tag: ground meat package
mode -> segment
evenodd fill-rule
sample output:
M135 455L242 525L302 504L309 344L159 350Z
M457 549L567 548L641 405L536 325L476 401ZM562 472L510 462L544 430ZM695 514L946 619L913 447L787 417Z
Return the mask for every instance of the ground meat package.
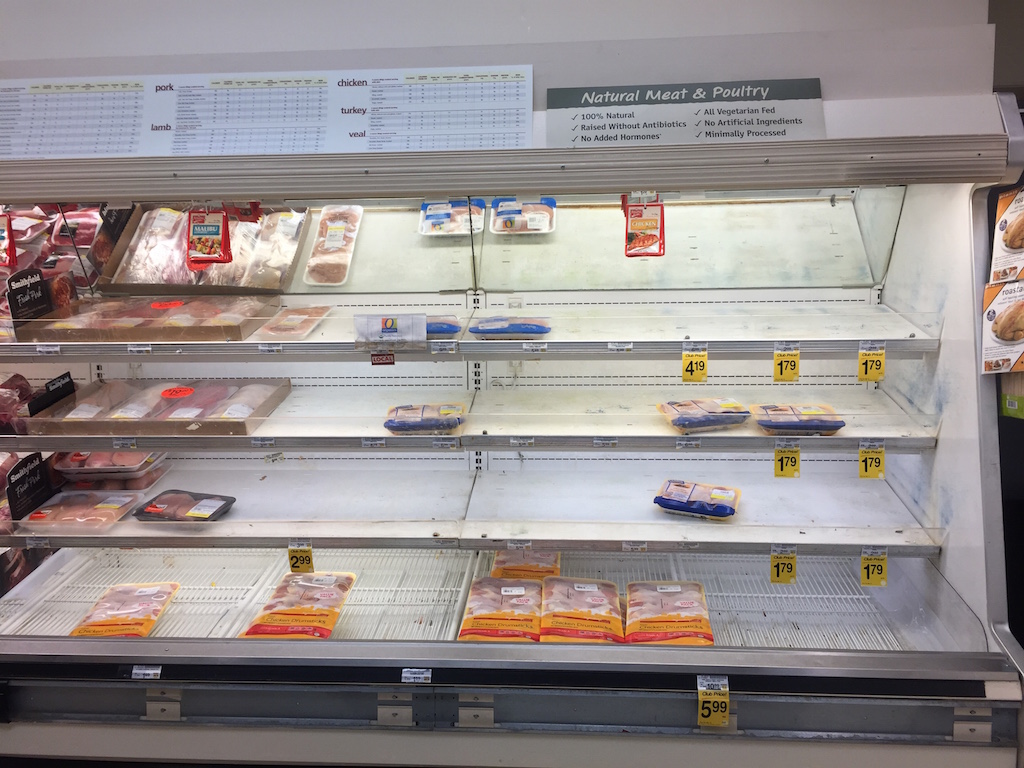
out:
M313 248L307 263L303 280L309 286L341 286L348 280L349 270L364 209L357 205L329 205L322 209Z
M668 480L663 484L653 502L669 513L690 516L712 520L720 520L732 517L736 512L741 494L738 489L724 486L717 486L687 481Z
M495 553L490 576L497 578L513 578L541 580L548 576L559 576L561 557L559 552L543 552L532 550L503 550Z
M419 434L436 435L453 433L463 421L465 406L459 403L447 404L406 405L393 407L388 411L384 427L394 434Z
M140 520L157 521L210 522L226 514L236 499L225 495L199 493L174 489L163 492L136 508L133 515Z
M240 636L246 638L283 639L325 639L330 637L345 602L356 579L356 574L345 572L328 573L288 573L282 578L271 597L258 616Z
M613 582L563 577L548 577L543 580L543 603L541 627L541 642L594 643L623 642L624 635L623 620L617 587Z
M158 619L180 587L179 583L169 582L154 583L132 583L116 585L107 590L91 609L84 619L70 634L74 637L148 637Z
M142 499L139 493L92 491L65 491L54 496L34 511L25 516L21 522L21 527L35 529L54 527L89 528L101 528L116 522Z
M542 584L538 581L495 578L482 578L474 580L470 588L466 608L458 639L472 641L533 642L540 640L542 601Z
M734 400L727 398L703 399L681 401L671 401L657 405L658 409L681 434L703 432L740 425L750 417L750 410Z
M845 426L845 421L839 417L831 406L820 404L797 405L789 404L752 405L751 410L758 425L769 435L790 436L832 435Z
M630 583L627 590L628 598L625 638L628 643L648 643L668 645L697 645L706 646L714 644L705 594L702 585L696 582L640 582Z

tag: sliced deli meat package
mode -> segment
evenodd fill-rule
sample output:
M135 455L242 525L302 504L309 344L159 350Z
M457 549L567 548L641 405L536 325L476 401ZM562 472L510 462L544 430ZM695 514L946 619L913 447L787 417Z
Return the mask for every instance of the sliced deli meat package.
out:
M54 526L67 527L101 528L110 525L123 517L142 498L140 494L115 491L65 491L54 496L34 511L25 516L21 522L22 527L35 529Z
M384 427L394 434L428 434L433 435L450 434L456 430L464 420L465 407L462 403L442 404L406 405L393 407L388 411Z
M331 205L323 207L320 217L316 237L303 279L306 284L316 286L339 286L346 282L364 209L357 205Z
M495 553L490 576L497 578L520 578L541 580L548 576L556 576L560 575L561 556L559 552L547 552L519 549L521 550L502 550Z
M740 425L750 417L750 410L736 401L728 398L718 398L716 399L699 399L683 401L671 401L657 405L658 410L664 415L671 425L684 434L708 431Z
M133 583L115 585L108 589L90 610L84 619L70 634L74 637L148 637L157 621L180 587L179 583L171 582Z
M470 587L466 608L458 639L466 641L534 642L540 639L542 603L542 586L540 581L494 578L481 578L475 580Z
M730 518L736 513L741 493L737 488L684 481L668 480L663 484L653 502L668 513L698 517L703 519L720 520Z
M831 406L823 404L765 404L752 406L751 410L758 425L769 435L790 436L832 435L845 426L845 422Z
M134 516L140 520L157 521L205 522L210 522L224 516L236 500L234 497L224 495L200 493L174 489L165 491L140 505L133 512Z
M554 231L556 220L556 200L551 197L541 197L537 202L524 202L512 197L501 197L492 199L491 206L490 232L499 235L517 235L546 234Z
M282 639L326 639L330 636L337 622L344 604L356 579L356 575L348 572L287 573L281 580L257 617L240 636L246 638Z
M541 641L567 643L598 643L623 642L624 636L623 620L617 586L609 581L563 577L548 577L543 580L543 603L541 627Z
M630 583L627 590L628 600L625 641L631 643L647 643L669 645L691 645L708 646L714 644L713 635L703 586L697 582L652 581Z

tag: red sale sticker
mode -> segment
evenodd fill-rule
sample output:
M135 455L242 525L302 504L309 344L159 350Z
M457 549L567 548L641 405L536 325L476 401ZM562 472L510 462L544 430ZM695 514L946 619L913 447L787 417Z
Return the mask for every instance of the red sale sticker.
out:
M168 399L180 399L191 395L195 392L194 388L186 386L179 386L166 389L161 392L161 397Z
M170 301L159 301L151 303L151 308L163 310L164 309L174 309L183 306L185 302L181 300L174 300Z

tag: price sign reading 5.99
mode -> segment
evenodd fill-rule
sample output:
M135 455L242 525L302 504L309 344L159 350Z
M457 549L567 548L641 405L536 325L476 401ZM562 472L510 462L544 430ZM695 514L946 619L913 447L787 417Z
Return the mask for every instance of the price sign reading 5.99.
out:
M724 727L729 724L729 691L728 678L724 676L697 675L698 701L698 713L697 726Z
M684 343L682 353L682 378L683 382L698 383L707 381L708 355L708 343Z

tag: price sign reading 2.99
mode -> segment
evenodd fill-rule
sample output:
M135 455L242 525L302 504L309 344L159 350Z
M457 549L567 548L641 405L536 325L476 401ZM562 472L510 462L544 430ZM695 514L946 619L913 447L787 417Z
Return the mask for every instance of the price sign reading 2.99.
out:
M311 542L308 540L289 540L288 557L289 566L292 573L310 573L314 572Z
M682 355L682 378L683 382L698 383L707 381L708 355L708 343L692 343L688 342L683 344Z

